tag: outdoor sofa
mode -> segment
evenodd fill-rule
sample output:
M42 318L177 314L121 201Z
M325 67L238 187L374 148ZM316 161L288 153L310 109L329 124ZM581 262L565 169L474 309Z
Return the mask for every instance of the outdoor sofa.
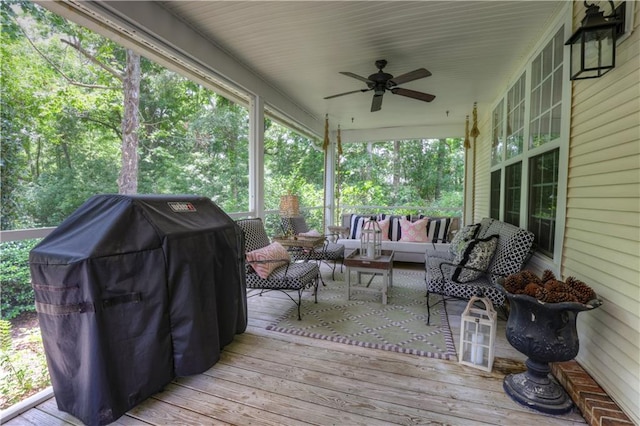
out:
M384 250L394 250L394 261L424 263L426 250L447 243L459 226L459 217L442 217L432 218L421 215L394 215L374 214L370 215L353 213L346 213L341 216L341 224L344 231L342 236L337 240L337 244L345 245L345 257L355 250L360 248L360 235L362 228L368 220L375 219L383 228L384 236L380 246ZM420 229L420 236L411 235L416 229ZM403 234L402 229L403 224L410 231Z

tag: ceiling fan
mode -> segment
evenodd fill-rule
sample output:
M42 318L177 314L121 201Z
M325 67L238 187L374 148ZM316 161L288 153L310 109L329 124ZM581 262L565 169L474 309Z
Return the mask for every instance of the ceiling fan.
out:
M358 75L350 72L339 72L342 74L357 79L366 83L368 88L346 92L326 97L323 99L329 99L350 94L361 92L365 92L373 90L374 94L371 107L371 112L379 111L381 108L383 96L388 89L391 93L427 102L431 102L435 97L434 95L407 89L396 87L400 84L427 77L433 75L428 70L421 68L415 70L396 77L382 71L387 64L386 59L376 60L375 65L378 69L377 73L372 74L367 78Z

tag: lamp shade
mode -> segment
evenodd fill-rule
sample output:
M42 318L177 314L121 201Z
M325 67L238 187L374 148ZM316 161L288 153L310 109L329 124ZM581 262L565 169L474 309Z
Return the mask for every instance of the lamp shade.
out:
M281 217L296 217L300 215L299 205L299 201L298 196L290 194L285 195L281 196L280 201L280 213Z

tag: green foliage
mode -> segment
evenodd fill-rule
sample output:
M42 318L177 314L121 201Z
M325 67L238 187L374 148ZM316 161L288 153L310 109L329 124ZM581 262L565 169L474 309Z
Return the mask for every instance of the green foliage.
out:
M4 319L12 319L24 312L34 312L35 308L34 304L35 298L31 283L28 261L29 251L36 245L39 240L36 239L32 240L28 240L0 243L0 248L2 255L0 259L0 284L2 288L1 311L1 317Z
M12 347L11 328L11 324L8 320L0 319L0 351L5 352L10 351Z
M41 337L38 329L29 331L18 346L11 337L11 325L9 321L0 320L0 374L2 378L0 382L0 392L2 403L0 409L4 409L24 399L35 392L51 384L50 383Z

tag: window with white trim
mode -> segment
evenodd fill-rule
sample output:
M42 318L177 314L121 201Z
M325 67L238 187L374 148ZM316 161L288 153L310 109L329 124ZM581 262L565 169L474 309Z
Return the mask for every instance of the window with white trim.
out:
M565 92L564 85L570 81L563 81L564 51L564 27L561 27L529 64L521 75L500 100L493 111L492 128L490 197L490 216L527 229L535 234L537 248L540 253L553 259L556 236L556 222L558 211L558 193L559 183L560 151L566 149L568 132L563 132L563 104L570 101L562 98Z

